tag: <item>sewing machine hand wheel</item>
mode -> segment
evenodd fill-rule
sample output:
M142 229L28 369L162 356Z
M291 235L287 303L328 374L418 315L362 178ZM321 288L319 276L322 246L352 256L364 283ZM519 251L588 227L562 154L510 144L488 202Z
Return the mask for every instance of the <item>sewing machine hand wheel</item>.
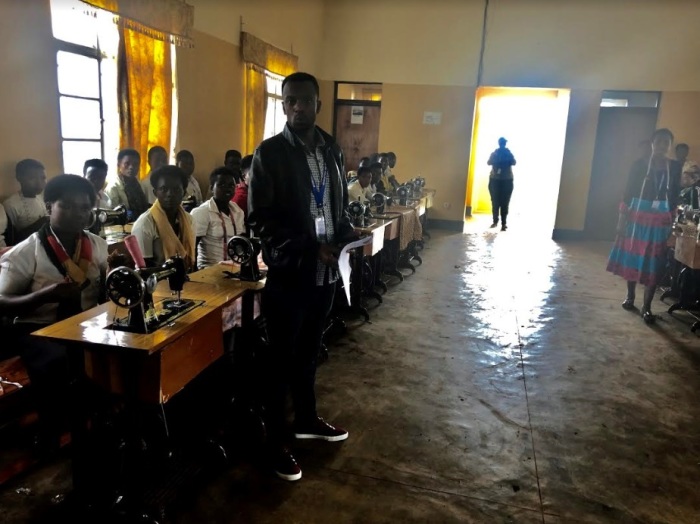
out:
M229 241L227 247L227 252L230 260L233 262L242 266L250 261L256 254L252 243L248 238L240 236L234 236Z
M135 270L124 266L113 269L108 275L105 284L107 296L109 299L120 307L129 309L138 306L143 300L147 291L147 285Z
M349 204L348 209L350 214L354 217L358 217L362 215L364 215L365 211L364 206L361 202L357 201L354 201Z
M372 203L377 207L383 206L386 202L386 198L384 194L380 193L375 193L372 198Z

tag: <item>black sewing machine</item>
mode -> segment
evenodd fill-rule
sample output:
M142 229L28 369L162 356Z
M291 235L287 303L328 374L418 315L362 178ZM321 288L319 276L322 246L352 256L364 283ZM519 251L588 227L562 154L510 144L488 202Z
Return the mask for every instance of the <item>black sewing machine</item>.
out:
M366 209L364 204L358 201L353 201L348 204L347 210L352 222L353 226L358 227L365 227L365 213Z
M138 333L150 333L165 326L194 308L203 304L205 301L182 299L181 294L185 283L188 279L184 260L177 256L168 260L158 268L134 269L124 266L116 268L109 273L106 279L106 290L108 298L119 306L129 310L127 317L115 319L108 328ZM155 305L152 296L159 282L167 278L171 292L175 293L177 298L161 300Z
M396 193L398 198L398 202L400 206L405 206L408 204L409 196L409 189L405 183L404 185L397 187Z
M372 198L371 202L375 209L375 215L383 215L385 212L387 207L390 207L393 203L393 198L382 193L375 193Z
M244 281L248 281L255 282L260 280L265 276L264 272L259 269L258 262L258 256L261 251L261 244L259 238L251 238L243 236L234 236L228 241L227 248L227 253L230 260L235 263L240 265L241 270L237 273L224 271L228 278L235 278Z
M88 230L93 233L98 235L104 238L106 236L105 231L105 227L113 225L118 225L122 226L122 233L125 234L124 227L128 222L127 214L127 210L124 205L120 205L112 209L93 208L93 213L94 219Z

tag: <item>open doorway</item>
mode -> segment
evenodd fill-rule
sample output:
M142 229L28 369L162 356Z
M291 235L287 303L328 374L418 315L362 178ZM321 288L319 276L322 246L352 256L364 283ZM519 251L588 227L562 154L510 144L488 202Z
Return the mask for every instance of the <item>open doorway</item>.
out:
M491 152L497 148L499 137L505 137L517 163L513 169L514 185L508 220L509 228L535 233L552 234L555 222L569 105L570 91L566 89L494 88L481 88L477 90L471 154L466 196L467 214L475 217L477 225L490 224L491 202L488 188L490 169L487 162Z

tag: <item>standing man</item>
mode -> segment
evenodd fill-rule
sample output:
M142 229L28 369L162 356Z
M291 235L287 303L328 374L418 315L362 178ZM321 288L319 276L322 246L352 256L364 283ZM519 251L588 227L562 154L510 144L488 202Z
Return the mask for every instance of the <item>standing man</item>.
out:
M324 421L316 413L315 382L316 364L326 320L334 298L340 242L355 236L345 209L348 203L342 152L333 138L314 125L321 106L318 82L312 75L299 72L285 78L282 85L283 107L288 122L281 133L261 143L254 154L249 187L249 225L262 242L263 258L269 269L262 299L262 309L267 321L270 342L266 407L269 453L273 468L280 478L291 481L301 479L301 470L284 442L286 393L291 389L295 415L293 430L295 438L340 441L348 438L348 432Z

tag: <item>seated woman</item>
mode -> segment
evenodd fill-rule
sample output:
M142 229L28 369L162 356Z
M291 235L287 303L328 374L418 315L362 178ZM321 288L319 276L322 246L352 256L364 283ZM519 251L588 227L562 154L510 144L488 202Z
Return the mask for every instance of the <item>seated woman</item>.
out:
M33 331L41 327L69 317L98 304L107 265L107 244L105 240L84 230L91 222L91 212L96 200L95 192L90 182L76 175L58 175L49 181L43 194L49 213L49 222L0 258L0 314L13 316L12 335L28 370L36 396L38 412L42 427L41 440L50 448L56 449L58 441L58 431L68 383L68 369L65 348L58 344L28 336Z
M189 180L180 167L167 165L155 170L151 175L152 190L156 200L152 207L137 219L132 228L132 233L137 239L145 261L150 268L162 265L168 259L177 255L183 258L188 271L194 270L195 262L195 239L192 216L183 209L182 202Z
M225 167L215 168L210 177L210 188L213 196L191 212L194 221L197 252L197 265L199 269L217 264L228 259L227 250L227 242L231 237L245 233L245 218L243 210L235 203L231 201L236 187L235 172Z

